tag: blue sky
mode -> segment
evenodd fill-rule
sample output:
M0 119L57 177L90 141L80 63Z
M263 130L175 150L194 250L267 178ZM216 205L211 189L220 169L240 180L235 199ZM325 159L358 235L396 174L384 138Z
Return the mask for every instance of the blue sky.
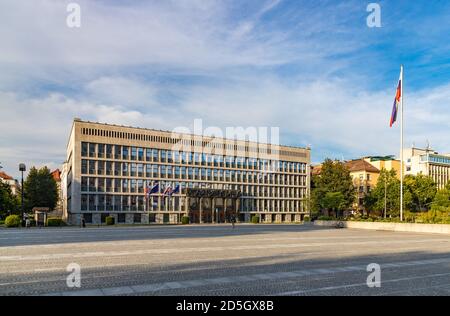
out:
M398 125L390 130L388 123L401 63L405 64L405 145L424 145L428 139L437 151L450 152L448 133L450 126L450 5L449 1L378 1L381 7L381 28L369 28L366 24L368 1L301 1L295 0L214 1L210 0L110 1L2 0L0 4L0 143L0 160L4 171L16 176L17 163L57 168L65 158L65 148L72 119L77 116L87 120L170 130L182 126L191 126L194 120L201 118L204 126L266 126L280 127L280 142L287 145L311 146L313 162L321 162L325 157L350 159L365 155L398 154ZM66 26L66 4L77 1L81 7L81 29L71 29Z

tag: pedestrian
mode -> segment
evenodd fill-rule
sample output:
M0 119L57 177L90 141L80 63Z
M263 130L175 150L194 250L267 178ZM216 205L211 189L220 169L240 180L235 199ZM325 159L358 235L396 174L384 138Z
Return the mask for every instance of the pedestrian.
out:
M235 226L236 219L234 215L231 215L231 216L230 220L232 224L232 227L234 230Z
M26 222L26 228L30 228L30 220L27 216L26 220L25 224Z
M86 226L84 216L83 218L82 216L81 221L82 228L85 228Z

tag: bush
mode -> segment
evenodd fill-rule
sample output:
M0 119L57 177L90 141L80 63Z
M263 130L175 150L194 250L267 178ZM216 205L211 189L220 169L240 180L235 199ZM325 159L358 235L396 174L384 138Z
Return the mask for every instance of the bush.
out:
M19 216L17 215L11 215L7 217L6 216L5 225L7 227L19 227L21 225L21 221Z
M310 222L311 220L309 216L305 216L303 219L304 222Z
M53 227L61 226L65 226L66 224L61 218L57 218L51 217L47 219L47 221L46 226Z
M4 220L0 220L0 225L4 225L5 223L5 221Z
M258 224L259 222L259 216L255 215L253 217L252 215L251 222L254 224Z
M115 218L112 216L107 216L105 219L106 226L107 225L114 225L115 223Z
M190 223L190 218L187 216L183 216L181 219L181 223L185 225Z

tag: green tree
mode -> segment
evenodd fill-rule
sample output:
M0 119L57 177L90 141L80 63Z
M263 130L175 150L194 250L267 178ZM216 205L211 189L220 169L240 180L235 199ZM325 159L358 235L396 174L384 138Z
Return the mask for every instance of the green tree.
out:
M446 188L439 190L436 194L432 203L431 204L431 209L434 210L444 210L448 209L450 212L450 191L448 188L447 190L448 185L447 184Z
M405 195L408 191L412 198L411 204L409 208L414 211L425 211L429 210L437 191L435 183L431 177L425 176L420 174L416 176L410 175L405 176L404 181L405 191Z
M389 171L383 168L381 171L375 187L365 199L365 205L368 210L372 211L376 211L384 215L385 201L386 203L386 216L397 217L399 216L400 202L400 181L397 179L395 170L391 170ZM411 194L405 190L404 195L404 206L411 204Z
M340 161L333 161L330 159L326 159L322 165L321 172L319 175L314 175L312 179L311 207L313 212L317 212L326 209L330 209L330 205L331 201L337 202L338 199L342 199L339 204L339 211L351 208L352 205L355 199L355 189L353 185L353 181L350 175L348 168Z
M11 213L15 212L18 208L17 198L12 193L11 187L6 183L5 183L0 180L0 217L4 217L8 212L12 212Z
M327 192L322 202L324 207L334 212L335 216L335 217L342 216L341 212L346 209L346 203L344 195L340 192Z
M38 170L34 166L30 170L25 182L24 183L25 202L25 206L29 211L34 207L47 207L53 210L57 203L57 186L56 182L51 175L50 171L46 166Z

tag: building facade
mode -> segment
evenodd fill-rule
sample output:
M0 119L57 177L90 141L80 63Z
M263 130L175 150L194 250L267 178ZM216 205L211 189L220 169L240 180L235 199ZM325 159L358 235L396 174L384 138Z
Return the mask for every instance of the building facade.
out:
M4 172L0 171L0 181L1 181L9 185L11 189L11 191L13 195L17 195L18 192L20 187L18 181L11 176L7 174Z
M365 198L377 184L378 178L380 173L379 169L375 167L364 159L357 159L355 160L348 161L344 164L349 170L352 178L356 193L355 202L353 206L353 210L362 213L365 211L364 202Z
M439 189L444 188L446 184L448 184L450 180L450 154L440 154L430 148L423 149L412 147L413 148L404 149L403 153L405 168L405 174L415 175L422 174L431 177L434 181Z
M288 222L301 221L308 213L309 182L310 149L275 145L246 141L129 127L89 122L74 119L67 147L67 159L63 167L62 182L64 216L70 224L79 224L82 216L87 223L99 224L105 222L106 216L114 216L117 223L179 223L182 216L189 216L192 223L215 223L226 222L232 214L240 221L249 221L253 215L258 215L261 222ZM157 188L156 192L148 193L149 188Z

